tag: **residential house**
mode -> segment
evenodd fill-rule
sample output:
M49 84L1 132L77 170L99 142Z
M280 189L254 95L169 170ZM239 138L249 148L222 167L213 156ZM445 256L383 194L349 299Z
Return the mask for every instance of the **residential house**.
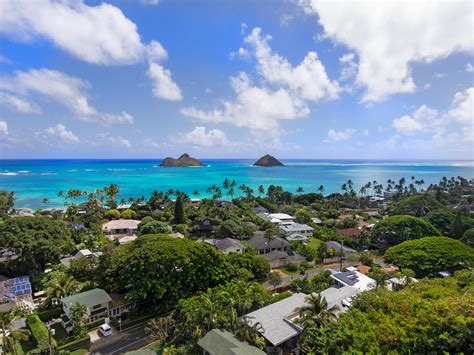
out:
M337 233L341 235L355 238L360 236L362 232L361 229L357 228L345 228L343 229L337 229Z
M198 345L203 349L203 354L218 355L239 355L237 354L246 355L265 355L265 352L239 339L232 333L226 330L213 329L198 341Z
M266 221L268 221L279 226L286 224L294 223L295 222L294 218L290 215L283 213L258 213L257 216Z
M305 224L293 223L286 223L279 226L279 229L288 236L292 235L293 234L298 234L310 237L310 236L314 235L313 234L314 229L311 227Z
M298 353L297 345L298 339L303 329L296 321L299 317L297 309L306 305L306 299L307 295L303 293L296 293L291 296L282 300L247 314L240 318L242 321L246 322L251 326L259 325L261 335L265 338L267 345L265 349L267 353L274 354L281 354Z
M109 294L101 289L98 288L65 297L60 300L63 306L63 310L65 314L63 318L63 324L66 329L70 328L70 315L71 309L77 304L85 306L86 310L85 319L87 323L90 323L113 316L114 317L120 317L131 309L136 307L136 302L126 303L122 295L114 294Z
M338 255L342 252L342 256L345 258L353 257L357 256L357 251L342 244L336 241L327 241L325 243L328 249L333 249Z
M269 242L264 235L260 234L256 234L247 241L251 246L257 250L257 254L262 255L270 252L275 250L280 251L287 251L291 250L289 242L283 239L278 237L270 240Z
M33 302L32 292L32 288L28 276L20 277L9 279L4 280L0 282L0 312L8 312L15 309L20 308L25 308L31 311L34 310L35 306Z
M192 228L191 230L192 234L200 236L208 236L214 234L214 228L218 226L219 222L213 219L208 217L204 217L204 218L198 220L194 220L192 223Z
M269 264L272 269L285 267L289 264L294 264L298 265L304 261L306 261L304 257L297 253L290 251L288 252L275 250L268 253L261 255Z
M140 220L126 219L121 219L117 220L113 220L103 224L102 227L102 231L108 238L112 240L117 239L124 237L136 237L138 225L140 224Z
M264 213L268 213L268 210L264 207L260 205L258 205L258 206L252 209L252 210L255 214Z
M342 313L346 311L352 304L352 298L361 292L357 288L350 286L343 286L341 287L331 287L320 292L320 296L324 298L328 304L328 308L335 306L337 306L336 314Z
M361 292L373 289L376 287L376 282L371 278L365 275L360 272L354 267L349 267L343 272L334 272L331 276L335 282L335 286L338 287L350 286L356 289Z
M312 223L319 225L323 224L322 223L322 220L320 218L314 217L312 218L311 219Z
M398 291L400 290L409 283L413 283L418 282L418 280L414 278L408 278L404 276L400 278L396 277L390 278L386 283L387 288L392 291Z
M291 242L294 241L306 242L310 240L309 239L308 237L301 234L295 233L290 235L286 238L286 239Z
M82 258L93 259L99 258L103 253L101 252L92 252L88 249L82 249L77 252L74 256L65 257L60 260L61 264L68 266L72 261L82 259Z
M218 240L217 241L215 245L215 246L221 253L226 254L233 252L238 253L242 253L245 249L244 245L238 240L233 238L226 238Z

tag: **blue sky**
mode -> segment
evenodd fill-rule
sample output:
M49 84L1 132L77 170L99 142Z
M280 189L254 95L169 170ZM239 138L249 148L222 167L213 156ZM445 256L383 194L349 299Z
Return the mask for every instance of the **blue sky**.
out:
M473 159L474 41L472 31L473 5L469 2L410 1L401 3L302 0L263 1L173 1L169 0L101 1L5 0L0 2L0 92L0 158L159 158L184 152L203 158L249 158L268 153L284 158Z

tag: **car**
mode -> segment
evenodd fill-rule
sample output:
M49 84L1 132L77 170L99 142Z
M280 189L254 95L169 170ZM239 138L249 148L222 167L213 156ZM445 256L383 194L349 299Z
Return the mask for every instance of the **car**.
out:
M108 336L112 335L112 328L106 323L101 325L100 324L99 330L100 334L105 337Z

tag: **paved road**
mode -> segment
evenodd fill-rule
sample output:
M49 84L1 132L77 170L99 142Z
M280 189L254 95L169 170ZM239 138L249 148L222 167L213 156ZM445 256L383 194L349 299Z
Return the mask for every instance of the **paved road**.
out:
M148 339L143 328L135 329L130 331L125 330L121 332L115 331L111 336L107 337L102 337L97 341L93 343L90 350L91 354L119 354L123 353L127 351L136 350L143 347L149 343Z

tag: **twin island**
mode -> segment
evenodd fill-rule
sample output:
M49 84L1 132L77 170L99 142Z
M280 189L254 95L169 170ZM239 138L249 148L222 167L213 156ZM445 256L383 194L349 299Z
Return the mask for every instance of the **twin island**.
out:
M202 166L206 166L202 162L186 153L184 153L177 159L171 157L167 157L161 162L160 166L169 167L187 167ZM269 167L284 166L284 164L274 157L268 154L266 154L257 160L253 165L263 167Z

